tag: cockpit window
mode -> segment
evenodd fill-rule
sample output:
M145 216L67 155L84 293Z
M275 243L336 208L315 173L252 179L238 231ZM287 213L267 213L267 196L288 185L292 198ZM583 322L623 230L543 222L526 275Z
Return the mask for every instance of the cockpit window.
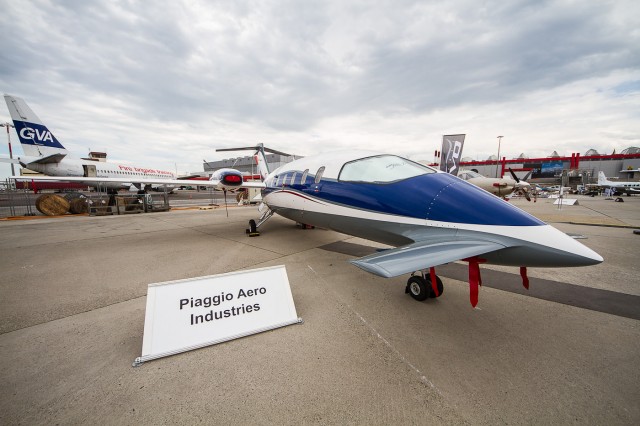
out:
M464 180L468 180L473 178L482 177L484 177L483 176L476 172L467 170L459 173L458 176L459 177Z
M341 170L339 177L340 181L360 182L369 183L377 183L382 184L395 182L417 176L437 172L433 169L403 158L391 155L382 155L357 160L346 163Z

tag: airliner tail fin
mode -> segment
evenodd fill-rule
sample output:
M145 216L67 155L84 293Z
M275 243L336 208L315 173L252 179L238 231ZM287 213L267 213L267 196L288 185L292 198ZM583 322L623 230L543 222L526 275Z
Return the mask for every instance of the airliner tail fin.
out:
M64 157L68 152L31 109L23 99L5 94L4 97L25 155L35 157L48 157L56 155L60 158Z

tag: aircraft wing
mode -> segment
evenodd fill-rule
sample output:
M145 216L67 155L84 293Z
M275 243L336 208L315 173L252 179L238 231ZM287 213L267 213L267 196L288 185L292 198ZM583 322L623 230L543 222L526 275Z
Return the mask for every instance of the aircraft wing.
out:
M220 188L224 186L219 180L200 180L178 179L165 179L146 177L105 178L97 177L78 177L56 176L11 176L12 179L27 181L51 181L74 182L79 182L88 184L105 183L119 183L126 184L137 183L135 184L168 185L181 186L190 184L200 186L206 186ZM253 182L243 182L241 185L233 186L238 188L242 187L253 188L265 188L264 182Z
M366 271L382 277L388 278L436 266L498 250L507 246L495 242L466 240L468 241L419 242L384 251L350 261L354 265Z

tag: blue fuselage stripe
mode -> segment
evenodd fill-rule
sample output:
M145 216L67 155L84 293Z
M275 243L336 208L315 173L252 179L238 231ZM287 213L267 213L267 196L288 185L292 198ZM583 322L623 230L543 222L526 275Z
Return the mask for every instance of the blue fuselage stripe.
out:
M388 184L381 184L346 182L324 179L318 184L310 183L289 185L285 187L289 191L301 192L312 198L361 210L393 215L444 222L484 225L515 226L539 226L545 223L501 199L465 181L444 173L431 173ZM266 187L264 195L284 189L281 187Z

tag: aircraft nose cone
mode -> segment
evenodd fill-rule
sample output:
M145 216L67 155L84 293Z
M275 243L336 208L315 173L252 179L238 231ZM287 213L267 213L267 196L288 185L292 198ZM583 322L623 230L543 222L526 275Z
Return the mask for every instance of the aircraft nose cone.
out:
M554 228L547 225L552 232L546 234L543 238L547 239L547 244L551 242L552 247L559 251L555 255L559 261L567 266L589 266L596 265L603 262L603 257L593 250L566 234Z
M519 242L501 252L495 259L496 263L535 267L553 268L558 267L575 267L596 265L603 262L603 257L580 242L550 225L522 227L517 230L502 229L502 235L511 232L511 236L515 237ZM509 240L504 245L509 246Z
M585 246L583 246L586 250L588 252L582 255L583 262L582 266L587 266L596 265L603 262L604 261L603 257L596 252L590 249Z

